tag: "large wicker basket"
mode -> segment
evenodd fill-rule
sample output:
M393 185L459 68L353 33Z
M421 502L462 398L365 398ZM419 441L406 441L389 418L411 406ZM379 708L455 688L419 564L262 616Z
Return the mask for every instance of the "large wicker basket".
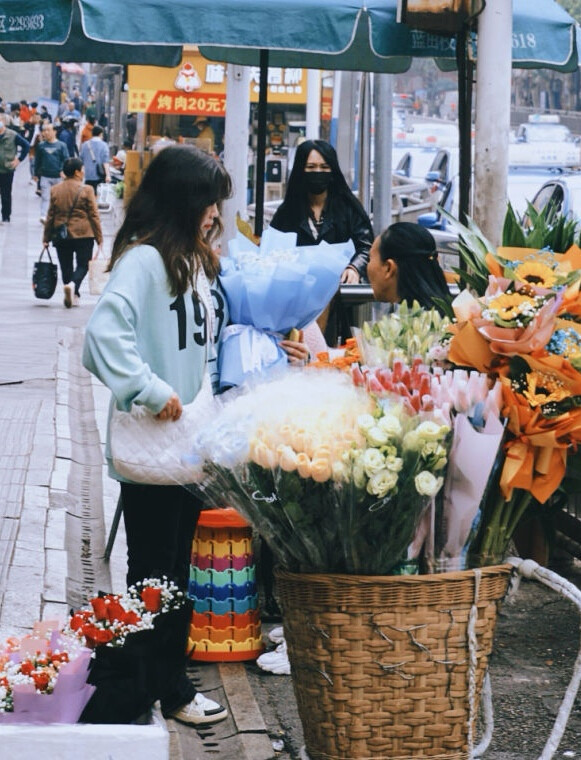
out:
M276 574L295 693L310 760L417 760L422 757L443 760L466 760L475 741L475 725L480 691L492 647L498 604L506 592L511 569L507 564L475 570L418 576L371 576L296 574L279 569Z

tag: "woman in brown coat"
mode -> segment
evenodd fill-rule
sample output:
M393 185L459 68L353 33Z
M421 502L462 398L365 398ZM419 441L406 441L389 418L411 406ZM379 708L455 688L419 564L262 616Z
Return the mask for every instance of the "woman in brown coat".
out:
M64 289L64 304L66 308L79 305L79 292L80 286L88 271L89 262L92 258L94 242L98 242L98 253L102 245L103 237L95 195L91 187L83 184L84 178L84 167L82 161L77 157L66 159L63 168L66 180L51 188L50 203L44 228L44 244L51 242L55 245L60 265ZM61 239L56 233L61 225L66 225L68 236ZM76 254L76 268L73 267L73 258Z

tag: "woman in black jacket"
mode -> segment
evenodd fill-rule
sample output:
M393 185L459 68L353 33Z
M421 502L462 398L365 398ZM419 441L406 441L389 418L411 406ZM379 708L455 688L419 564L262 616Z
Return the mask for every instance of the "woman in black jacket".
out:
M340 169L335 149L324 140L305 140L297 148L284 200L272 219L271 226L284 232L296 232L298 246L316 245L322 241L330 243L339 243L353 240L355 253L342 275L341 282L352 284L365 280L369 253L374 237L370 220L362 206L350 189ZM333 334L334 320L330 320L329 330L325 330L329 314L327 309L318 321L330 346L335 343L337 336Z
M315 245L323 240L329 243L340 243L352 239L355 246L355 253L342 276L343 283L356 283L366 278L366 271L370 249L374 237L369 217L348 186L339 166L336 150L324 140L305 140L297 149L284 200L272 219L271 226L283 232L297 232L297 246Z

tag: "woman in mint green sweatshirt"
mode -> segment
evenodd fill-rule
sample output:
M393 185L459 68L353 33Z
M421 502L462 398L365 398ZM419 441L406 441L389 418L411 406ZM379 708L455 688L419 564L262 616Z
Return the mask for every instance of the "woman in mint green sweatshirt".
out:
M109 281L88 323L82 363L112 391L112 402L121 410L130 410L133 404L143 405L161 420L178 420L183 405L194 401L215 358L213 346L227 317L225 300L217 284L219 260L212 246L222 229L218 207L231 193L231 179L219 161L192 146L171 146L159 152L149 166L136 193L127 208L126 216L113 244ZM128 551L128 586L149 577L167 576L186 592L192 542L201 504L185 487L150 485L127 482L113 468L108 440L106 450L110 475L120 481ZM155 696L161 699L164 714L193 725L202 725L226 718L226 709L197 692L186 676L184 656L183 669L163 693ZM184 629L183 654L187 635Z

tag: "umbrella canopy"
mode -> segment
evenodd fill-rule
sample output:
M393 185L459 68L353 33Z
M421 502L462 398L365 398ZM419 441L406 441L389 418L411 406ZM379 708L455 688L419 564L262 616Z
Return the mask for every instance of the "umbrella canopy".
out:
M299 65L305 68L390 72L404 71L409 67L412 57L431 57L445 65L455 65L455 39L411 29L396 21L397 0L243 0L211 0L133 0L79 0L84 33L90 40L104 42L166 44L195 44L221 47L220 60L258 64L258 49L270 49L271 65ZM548 67L570 71L577 67L576 24L567 12L553 0L513 0L513 62L516 67ZM52 0L49 10L44 0L0 0L0 10L7 5L18 6L18 15L23 16L25 6L43 8L46 29L62 22L63 17L70 17L71 0ZM29 29L37 42L42 30ZM248 57L237 55L249 47Z
M136 64L172 67L180 64L183 46L162 44L149 46L137 43L127 45L105 41L91 39L85 34L80 8L76 0L0 0L0 55L9 62L52 61Z

